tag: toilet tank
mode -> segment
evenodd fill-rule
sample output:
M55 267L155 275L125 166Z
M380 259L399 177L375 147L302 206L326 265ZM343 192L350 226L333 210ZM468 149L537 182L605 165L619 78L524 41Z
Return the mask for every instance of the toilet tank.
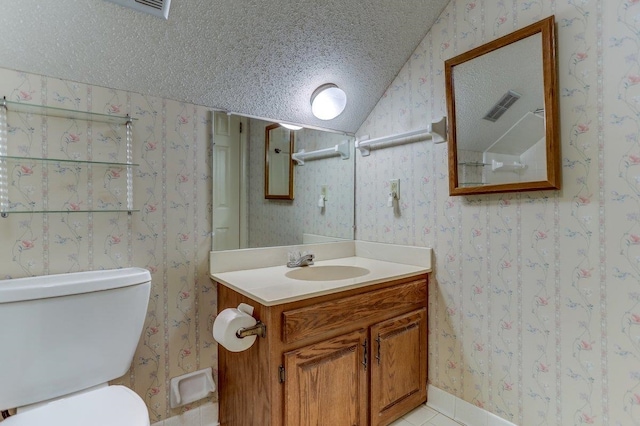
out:
M104 383L122 376L128 371L142 331L149 299L151 279L148 271L140 268L124 268L115 270L105 270L13 279L0 281L0 410L22 406L58 397Z

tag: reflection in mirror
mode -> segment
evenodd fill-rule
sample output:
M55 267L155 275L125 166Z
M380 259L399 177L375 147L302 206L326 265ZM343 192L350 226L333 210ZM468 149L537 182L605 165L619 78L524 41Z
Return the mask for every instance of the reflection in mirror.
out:
M340 240L352 240L354 236L354 191L355 185L354 138L343 134L305 128L294 132L296 150L311 151L331 147L348 140L350 153L349 160L342 160L340 156L326 157L305 161L305 165L293 167L294 200L265 199L265 130L274 122L216 112L213 118L213 168L213 250L223 250L290 245ZM323 208L319 207L319 200L324 186L326 190L326 200ZM242 122L242 132L238 131Z
M554 23L551 17L446 61L447 98L451 123L449 142L450 195L458 195L559 188L559 165L556 87Z
M265 132L265 199L274 199L293 200L294 196L293 173L292 174L293 162L290 155L294 152L294 146L295 132L278 124L273 124L266 127Z

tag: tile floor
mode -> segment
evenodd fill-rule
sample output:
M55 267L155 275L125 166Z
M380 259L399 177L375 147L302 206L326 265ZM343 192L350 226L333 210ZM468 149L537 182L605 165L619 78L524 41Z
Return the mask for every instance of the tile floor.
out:
M391 426L465 426L456 421L423 404L411 412L407 414L390 425Z

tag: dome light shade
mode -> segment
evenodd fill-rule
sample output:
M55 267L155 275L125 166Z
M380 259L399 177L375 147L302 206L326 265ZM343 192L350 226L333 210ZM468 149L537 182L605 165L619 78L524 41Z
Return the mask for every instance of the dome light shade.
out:
M297 131L295 130L300 130L304 127L291 124L285 123L277 123L281 126L290 130Z
M347 100L345 92L336 85L331 83L327 83L317 88L313 93L311 97L311 105L314 116L322 120L330 120L338 116L345 110Z

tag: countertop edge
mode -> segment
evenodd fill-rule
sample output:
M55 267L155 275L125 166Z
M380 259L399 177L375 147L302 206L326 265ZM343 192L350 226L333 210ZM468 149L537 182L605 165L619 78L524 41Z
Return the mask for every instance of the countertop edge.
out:
M287 270L286 266L278 266L248 270L217 273L211 273L211 279L265 306L273 306L341 292L373 285L388 281L406 278L432 272L430 267L404 264L382 260L354 256L347 258L316 262L318 266L325 264L351 264L365 267L371 271L370 277L357 278L341 280L312 282L303 282L284 277ZM264 281L263 278L269 276L283 277L274 283L273 278ZM264 286L247 288L259 281L264 282ZM262 294L272 292L273 296L265 298ZM238 285L239 282L250 283L249 286ZM286 295L280 296L279 292ZM301 289L307 289L302 293Z
M336 288L298 295L287 298L283 298L275 300L267 301L256 295L241 288L239 288L228 282L216 279L212 276L215 281L261 304L261 305L270 307L313 298L342 292L374 285L389 281L398 280L430 273L430 270L425 270L423 271L417 271L385 278L380 278L360 283L342 286Z

